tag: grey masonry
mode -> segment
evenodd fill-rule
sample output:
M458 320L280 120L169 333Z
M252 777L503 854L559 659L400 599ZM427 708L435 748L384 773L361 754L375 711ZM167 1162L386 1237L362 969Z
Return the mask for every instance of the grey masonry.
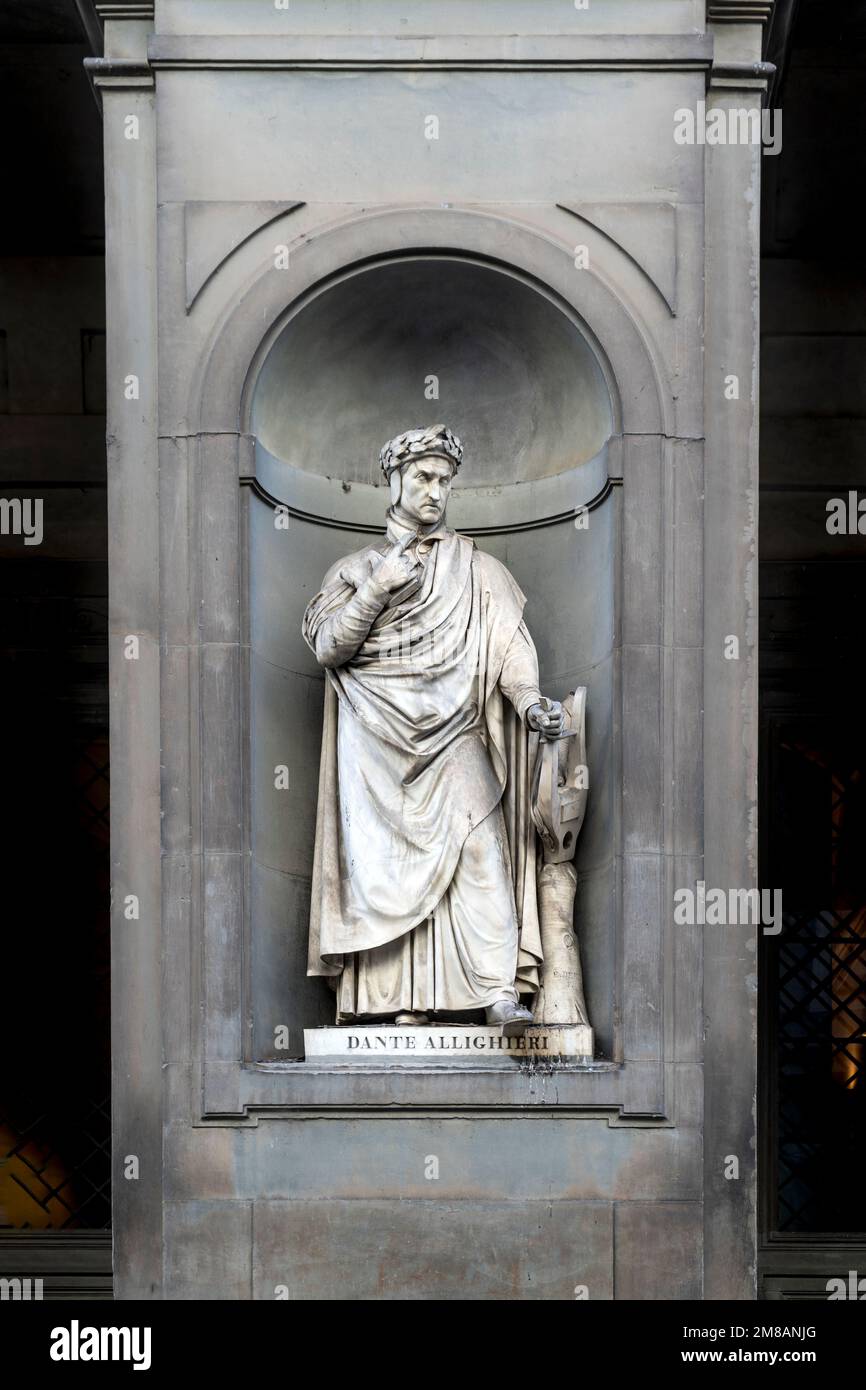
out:
M161 5L105 4L106 56L90 65L102 101L106 148L112 797L115 1278L120 1298L463 1298L629 1298L754 1297L755 928L674 925L674 892L702 881L748 891L756 883L756 525L759 146L676 143L678 109L759 106L768 73L760 60L764 5L670 0L595 0L586 11L552 0L260 4L245 0L177 0ZM558 698L585 684L591 793L577 855L577 928L598 1055L582 1063L486 1055L450 1063L304 1056L303 1031L333 1019L333 996L304 973L323 680L300 635L301 616L327 566L382 531L375 456L389 432L442 418L454 425L468 450L448 519L507 565L526 594L545 687Z

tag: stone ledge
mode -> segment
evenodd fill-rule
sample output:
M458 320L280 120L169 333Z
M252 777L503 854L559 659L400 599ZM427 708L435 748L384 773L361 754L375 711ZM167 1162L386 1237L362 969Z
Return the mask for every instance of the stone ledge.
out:
M327 68L420 69L454 68L468 70L489 68L510 70L541 69L706 69L712 60L713 38L708 34L668 35L574 35L544 36L452 35L435 37L356 35L252 35L174 36L155 33L148 44L148 57L154 68Z
M775 0L709 0L707 7L707 20L711 23L726 23L737 24L758 23L764 26L772 16Z

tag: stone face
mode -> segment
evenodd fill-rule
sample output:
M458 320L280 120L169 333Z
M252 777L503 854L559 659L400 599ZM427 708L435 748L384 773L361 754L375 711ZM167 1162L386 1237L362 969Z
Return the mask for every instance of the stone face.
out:
M487 1111L483 1125L470 1100L479 1073L466 1070L466 1107L461 1114L397 1112L393 1105L387 1130L379 1114L326 1114L296 1123L230 1129L223 1126L181 1130L180 1121L167 1138L172 1179L167 1196L178 1199L200 1198L370 1200L580 1200L700 1203L700 1118L695 1112L695 1094L700 1102L699 1078L678 1068L676 1127L610 1125L605 1119L549 1113ZM536 1093L562 1086L563 1070L523 1067ZM425 1161L429 1155L439 1156L438 1179L427 1175ZM395 1073L392 1096L408 1073L405 1068ZM490 1064L505 1068L521 1065L504 1061Z
M375 1202L257 1202L254 1207L254 1299L462 1300L572 1300L578 1285L586 1287L590 1299L612 1298L612 1206L604 1202L444 1202L432 1199L427 1201Z
M616 1262L615 1298L619 1300L693 1300L702 1298L701 1209L698 1203L647 1203L636 1201L616 1204L614 1219Z
M190 1201L186 1202L167 1202L165 1206L166 1243L165 1297L174 1300L230 1301L250 1298L252 1207L250 1203L233 1201Z
M757 451L759 218L761 149L749 145L727 147L728 161L709 154L707 177L707 314L715 321L705 359L706 483L704 502L704 587L707 598L704 626L704 879L711 884L756 887L757 757ZM710 935L705 944L703 1007L707 1025L704 1059L706 1070L705 1222L706 1264L704 1297L754 1297L756 1020L754 932L741 924ZM711 107L754 105L756 93L719 87L711 94ZM722 389L724 376L737 375L743 388L733 413ZM741 1179L734 1184L722 1175L724 1154L738 1155ZM730 634L740 638L740 658L726 661L723 644ZM739 1065L730 1073L727 1058L731 1047L739 1048Z
M118 1297L299 1298L569 1298L584 1284L591 1298L753 1296L753 961L745 931L674 926L672 893L698 879L744 889L754 885L756 260L759 152L675 144L674 111L706 99L753 105L761 26L739 24L722 79L713 73L714 34L699 0L595 0L585 13L555 0L423 0L399 27L386 0L363 6L293 0L291 15L240 0L176 0L152 21L111 18L100 69L106 136L111 575L115 1074L114 1152L142 1157L140 1182L115 1181L115 1250ZM504 565L527 594L543 689L557 699L586 686L589 795L576 857L576 924L599 1059L591 1066L537 1068L516 1060L389 1068L302 1057L304 1033L332 1019L333 994L304 969L323 682L299 624L329 565L381 534L382 498L360 436L389 408L394 430L446 418L481 461L452 500L451 523ZM460 285L466 314L436 304L437 288ZM740 1182L724 1181L721 1159L739 1155ZM740 636L740 661L723 660L726 634ZM424 1176L424 1158L440 1156L440 1187ZM736 403L718 389L730 372L741 379ZM138 663L122 656L127 634L141 637ZM141 900L137 923L122 916L128 893ZM124 136L126 115L139 116L139 140ZM128 375L139 377L139 399L123 395ZM386 292L411 280L419 297Z
M700 150L673 144L673 111L703 96L703 76L659 70L650 83L616 79L617 122L632 135L616 162L605 161L602 152L609 139L608 75L596 71L563 72L554 83L547 72L454 72L448 77L449 115L437 143L424 138L424 119L435 110L429 81L399 82L388 71L353 71L347 76L300 70L290 79L237 70L217 85L208 71L165 69L161 76L160 100L171 130L185 132L164 168L163 193L167 201L260 201L262 190L274 186L274 159L280 159L280 186L307 203L341 203L350 192L361 202L385 203L394 192L406 204L455 202L471 193L475 203L519 202L536 199L555 205L592 180L597 200L694 200L702 194ZM351 107L358 124L347 142L341 112ZM561 117L564 103L572 110L581 138Z

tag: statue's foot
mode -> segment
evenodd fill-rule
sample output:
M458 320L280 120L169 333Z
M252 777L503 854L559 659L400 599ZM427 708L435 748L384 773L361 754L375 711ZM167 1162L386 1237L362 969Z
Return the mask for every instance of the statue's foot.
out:
M429 1018L427 1014L422 1012L418 1012L404 1011L396 1015L394 1023L398 1026L423 1026L429 1024Z
M523 1034L527 1026L533 1023L533 1014L523 1006L510 1000L501 1000L489 1006L485 1012L487 1025L501 1025L503 1035L507 1037L518 1036Z

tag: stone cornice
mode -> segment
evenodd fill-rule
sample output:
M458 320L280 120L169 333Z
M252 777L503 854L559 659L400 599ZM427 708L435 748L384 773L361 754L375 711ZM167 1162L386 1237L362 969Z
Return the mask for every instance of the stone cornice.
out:
M154 69L184 68L354 70L703 70L712 62L712 35L642 35L474 36L458 35L427 37L358 35L170 36L155 34L150 41L148 55Z
M152 20L154 16L154 5L153 0L141 2L137 0L127 0L127 4L120 0L115 0L115 3L96 3L95 8L98 15L102 21L133 20Z
M744 24L757 23L763 25L767 24L772 16L775 0L707 0L707 22L712 23L729 23Z
M84 66L88 76L96 89L133 89L152 88L154 84L154 75L148 63L134 60L120 60L93 57L84 60Z
M774 64L763 62L721 62L713 65L710 73L709 84L710 88L730 88L742 90L751 90L766 91L776 72Z

